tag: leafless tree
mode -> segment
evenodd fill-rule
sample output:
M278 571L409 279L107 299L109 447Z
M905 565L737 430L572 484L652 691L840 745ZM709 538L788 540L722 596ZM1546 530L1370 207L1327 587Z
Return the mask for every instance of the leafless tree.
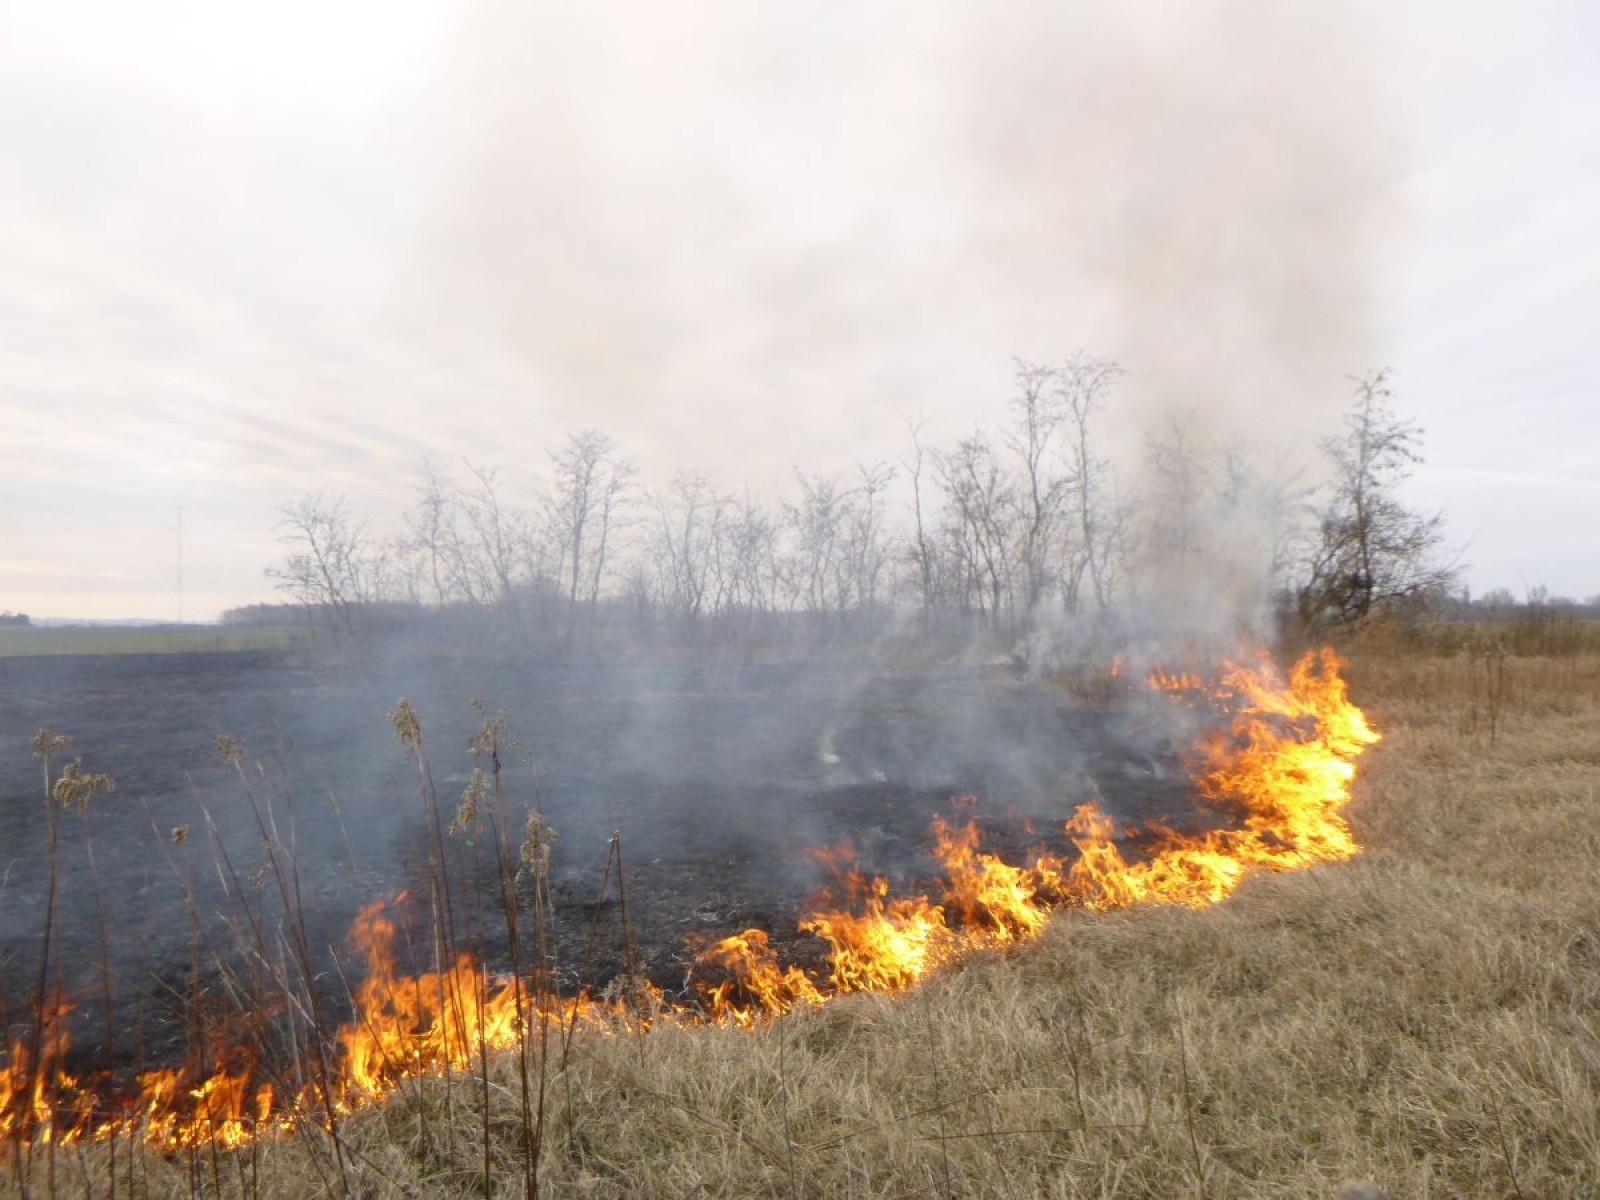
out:
M565 640L570 643L574 635L580 603L587 609L591 637L616 523L629 499L635 471L629 462L617 458L611 437L589 428L570 435L561 448L550 455L556 475L547 514L553 542L559 552L560 572L566 594Z
M1219 516L1224 523L1250 531L1257 548L1259 574L1275 594L1291 585L1291 574L1297 566L1297 550L1302 546L1305 530L1304 512L1313 492L1301 482L1299 470L1263 470L1264 457L1236 438L1223 447L1218 500Z
M1015 423L1006 433L1006 443L1020 462L1021 474L1017 505L1018 541L1016 552L1022 577L1021 609L1025 615L1032 614L1050 589L1061 584L1060 566L1073 480L1059 470L1055 443L1064 415L1058 401L1056 368L1015 360L1016 393L1011 402Z
M280 511L279 540L291 548L282 565L267 568L266 574L310 609L330 612L341 632L352 632L358 607L378 598L376 587L380 573L364 529L346 514L343 497L330 497L311 492Z
M1014 571L1012 542L1017 508L1017 494L987 438L980 429L958 443L953 451L937 453L934 461L945 504L945 532L959 566L963 587L962 608L969 609L975 599L978 612L986 616L993 627L999 628L1006 613L1011 612Z
M794 580L805 610L815 617L819 631L831 627L830 614L845 607L848 597L840 592L843 574L839 569L847 496L835 477L799 471L797 475L798 499L784 506L785 521L791 540L789 573Z
M462 495L459 502L464 524L465 572L472 580L471 589L482 604L495 606L518 639L527 636L523 599L531 584L548 573L546 549L534 535L527 513L511 505L502 494L498 468L466 462L467 468L477 485Z
M1323 447L1334 468L1331 492L1319 515L1317 539L1308 566L1308 579L1299 594L1301 616L1315 622L1353 623L1385 605L1442 589L1453 581L1455 568L1439 560L1443 539L1442 516L1418 514L1402 504L1397 491L1420 461L1420 427L1394 414L1388 372L1381 370L1357 380L1343 435L1324 440Z
M1078 354L1057 368L1054 379L1057 397L1071 429L1069 452L1072 506L1077 533L1075 555L1067 564L1067 606L1076 609L1081 578L1087 572L1098 613L1105 614L1110 606L1117 560L1122 542L1122 520L1113 497L1109 495L1109 464L1092 450L1091 425L1121 368L1111 360Z
M702 475L680 472L665 493L656 493L650 501L656 516L655 534L650 549L660 583L658 594L682 630L696 631L704 608L712 563L712 553L727 502Z
M758 498L747 490L740 500L728 500L717 524L712 553L714 604L722 635L735 645L749 646L759 638L778 602L781 575L778 548L779 530L772 516Z
M926 421L907 423L913 447L910 463L904 463L912 493L911 511L913 522L912 536L907 544L907 559L914 568L923 630L927 631L935 602L935 576L937 549L925 503L924 482L926 455L921 436Z
M415 572L419 576L432 604L440 609L455 600L474 601L469 580L463 569L463 546L456 520L456 503L448 480L434 460L424 458L420 464L416 506L406 514L402 544Z
M1144 554L1159 564L1158 571L1171 578L1189 573L1193 560L1205 555L1211 522L1213 478L1210 447L1199 442L1191 431L1195 422L1174 416L1166 425L1146 435L1144 452L1146 480Z
M869 623L879 603L881 582L893 554L893 537L888 528L886 496L895 475L893 466L885 463L857 466L859 482L847 497L842 565L850 581L849 590L854 606Z

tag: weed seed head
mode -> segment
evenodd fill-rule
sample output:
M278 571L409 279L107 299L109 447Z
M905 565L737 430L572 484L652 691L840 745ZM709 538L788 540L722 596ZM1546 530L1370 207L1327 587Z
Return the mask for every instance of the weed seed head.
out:
M244 760L244 746L241 740L229 734L219 733L215 739L213 751L214 761L219 765L238 767Z
M90 799L99 791L112 791L115 787L114 780L108 775L83 771L80 760L73 760L64 766L61 776L56 782L53 789L54 799L64 807L74 807L80 816L85 814Z
M461 794L461 801L451 827L451 833L455 836L466 836L469 840L476 837L482 830L481 806L491 795L490 781L481 768L474 767L466 787Z
M407 699L402 697L398 702L396 710L389 714L391 723L400 742L409 749L420 750L422 738L420 719Z
M525 822L525 838L519 849L519 857L523 865L519 874L534 882L541 882L548 876L552 847L557 838L556 831L545 823L541 812L537 808L528 810Z
M30 738L30 747L35 757L46 758L66 751L70 744L69 739L50 726L43 726Z
M480 719L479 727L473 732L469 743L471 755L475 761L484 758L488 759L492 770L498 773L501 763L500 754L502 747L509 749L517 744L507 738L507 722L504 714L491 714L481 700L474 699L469 702Z

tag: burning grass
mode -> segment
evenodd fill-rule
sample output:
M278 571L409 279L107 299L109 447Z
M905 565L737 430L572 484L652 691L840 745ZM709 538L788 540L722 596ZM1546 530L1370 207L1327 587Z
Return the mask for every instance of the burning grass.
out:
M1382 1180L1397 1195L1575 1195L1600 1184L1599 925L1592 890L1600 669L1511 662L1493 733L1471 711L1485 701L1450 662L1401 663L1391 657L1358 664L1356 679L1390 742L1367 777L1354 818L1368 853L1334 870L1223 873L1238 895L1213 907L1216 853L1287 867L1307 845L1336 860L1355 850L1336 803L1326 826L1296 833L1303 808L1283 809L1275 787L1259 813L1239 799L1233 766L1312 721L1291 699L1270 703L1235 685L1234 719L1196 758L1201 787L1237 798L1244 816L1226 838L1165 836L1150 858L1129 863L1094 813L1073 817L1077 856L1008 864L985 854L971 822L946 822L938 836L949 879L941 896L901 897L840 861L834 903L809 918L835 950L827 979L780 962L761 930L730 938L708 951L705 1008L723 1021L678 1020L643 997L567 1037L572 1010L544 1014L566 1053L537 1056L549 1109L539 1150L546 1194L1037 1195L1316 1195L1357 1173ZM297 1195L346 1187L371 1195L506 1194L528 1190L527 1043L522 1054L494 1056L484 1071L402 1075L382 1106L358 1105L331 1130L314 1120L226 1155L207 1145L154 1155L118 1141L32 1155L26 1169L41 1192L49 1169L61 1191ZM885 982L864 973L863 921L894 934L897 986L942 963L917 989L814 1002L822 995ZM1251 770L1307 783L1313 813L1347 771L1270 757ZM1107 912L1133 893L1108 888L1118 869L1177 904ZM432 978L421 990L445 1011L484 988L472 971L450 986ZM1325 687L1327 675L1313 663L1298 691ZM1028 941L1002 956L972 950Z

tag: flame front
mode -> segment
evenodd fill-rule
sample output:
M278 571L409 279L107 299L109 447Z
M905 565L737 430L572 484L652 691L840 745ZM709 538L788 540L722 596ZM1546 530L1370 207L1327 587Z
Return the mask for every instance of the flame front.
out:
M1212 736L1195 754L1194 775L1201 795L1241 813L1242 828L1217 829L1193 838L1162 829L1155 853L1146 860L1128 863L1113 840L1111 822L1092 805L1080 806L1066 827L1079 855L1068 872L1066 894L1091 907L1108 908L1140 903L1212 904L1229 894L1252 868L1282 870L1351 857L1359 850L1340 811L1349 799L1357 757L1379 736L1347 697L1336 656L1326 649L1300 659L1285 687L1265 658L1252 667L1229 663L1214 695L1233 714L1226 730Z
M1080 804L1061 829L1074 854L1036 853L1018 866L982 849L978 817L932 824L933 852L943 871L936 894L894 895L886 879L860 872L846 847L817 854L834 872L824 901L798 925L828 947L825 974L782 964L765 931L751 928L701 949L684 1000L674 1005L652 992L653 1018L743 1025L851 991L902 991L942 964L975 949L1004 946L1036 935L1058 906L1103 910L1138 904L1208 905L1223 899L1254 869L1281 870L1348 858L1359 851L1343 816L1359 755L1379 737L1347 697L1336 656L1325 650L1303 657L1285 682L1263 654L1252 663L1227 663L1212 686L1191 672L1152 675L1149 686L1183 703L1203 696L1225 716L1224 725L1184 758L1200 796L1235 820L1197 836L1159 827L1136 831L1150 853L1131 859L1124 854L1113 819L1092 803ZM467 1067L480 1055L529 1045L536 1021L611 1029L627 1010L581 997L563 999L521 980L494 981L465 954L440 970L409 976L395 972L393 923L382 900L361 910L351 931L367 962L352 1021L340 1028L318 1078L269 1079L240 1047L210 1056L211 1069L179 1068L145 1073L135 1096L110 1101L66 1072L66 1003L51 1001L34 1037L13 1042L0 1069L0 1134L11 1146L131 1137L163 1151L203 1144L237 1147L266 1130L331 1120L389 1094L408 1077Z
M1053 909L1066 906L1103 910L1142 904L1208 905L1224 899L1255 868L1277 871L1348 858L1359 850L1340 811L1349 799L1358 756L1379 737L1347 696L1336 655L1326 649L1301 658L1285 682L1264 654L1253 663L1227 663L1211 687L1193 672L1152 674L1148 686L1183 701L1202 696L1228 716L1225 725L1185 758L1199 793L1218 808L1238 814L1238 825L1190 837L1160 826L1149 830L1153 853L1132 861L1122 853L1114 820L1090 802L1079 806L1062 829L1077 853L1069 859L1041 851L1019 866L981 850L977 817L956 825L937 817L932 828L934 852L944 871L938 900L925 895L893 897L886 879L861 875L836 851L820 855L836 867L829 905L803 918L799 927L826 940L831 968L820 997L861 990L893 991L905 988L939 965L973 949L1002 946L1038 934ZM811 981L791 968L781 969L761 934L759 954L746 958L732 952L731 943L748 944L754 930L715 945L701 960L733 974L740 986L717 985L712 1014L746 1023L760 1013L780 1013L804 998Z

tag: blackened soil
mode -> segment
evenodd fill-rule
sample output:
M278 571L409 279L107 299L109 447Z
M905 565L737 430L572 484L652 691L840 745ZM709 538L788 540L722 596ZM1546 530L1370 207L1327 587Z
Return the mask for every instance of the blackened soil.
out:
M468 742L484 713L503 714L512 744L501 748L502 784L515 841L535 804L558 836L549 865L554 969L567 986L601 987L630 966L670 992L682 987L697 944L755 925L798 961L814 960L819 948L796 932L796 921L829 872L808 850L848 843L857 865L908 889L930 885L930 818L977 811L989 845L1004 854L1042 843L1064 850L1059 827L1078 804L1094 798L1128 822L1156 818L1183 828L1207 823L1172 749L1194 735L1193 719L1152 700L1113 713L1073 708L1052 688L956 666L890 673L816 665L475 667L433 664L311 669L248 653L0 660L0 1012L9 1042L32 1022L53 869L56 912L51 971L74 1006L70 1030L81 1063L122 1072L193 1051L195 1028L222 1041L268 997L272 972L296 973L300 946L329 1010L341 1020L364 964L344 933L362 904L404 892L392 907L403 965L421 969L433 959L432 897L448 890L456 937L502 968L508 960L491 826L472 837L443 831L446 874L430 866L428 791L387 718L405 696L420 714L440 828L450 825L475 765ZM58 808L55 852L51 855L42 763L29 752L30 736L47 724L67 735L86 769L114 776L116 790L92 797L84 814ZM243 773L216 759L216 737L225 733L244 743ZM527 922L527 879L517 892Z

